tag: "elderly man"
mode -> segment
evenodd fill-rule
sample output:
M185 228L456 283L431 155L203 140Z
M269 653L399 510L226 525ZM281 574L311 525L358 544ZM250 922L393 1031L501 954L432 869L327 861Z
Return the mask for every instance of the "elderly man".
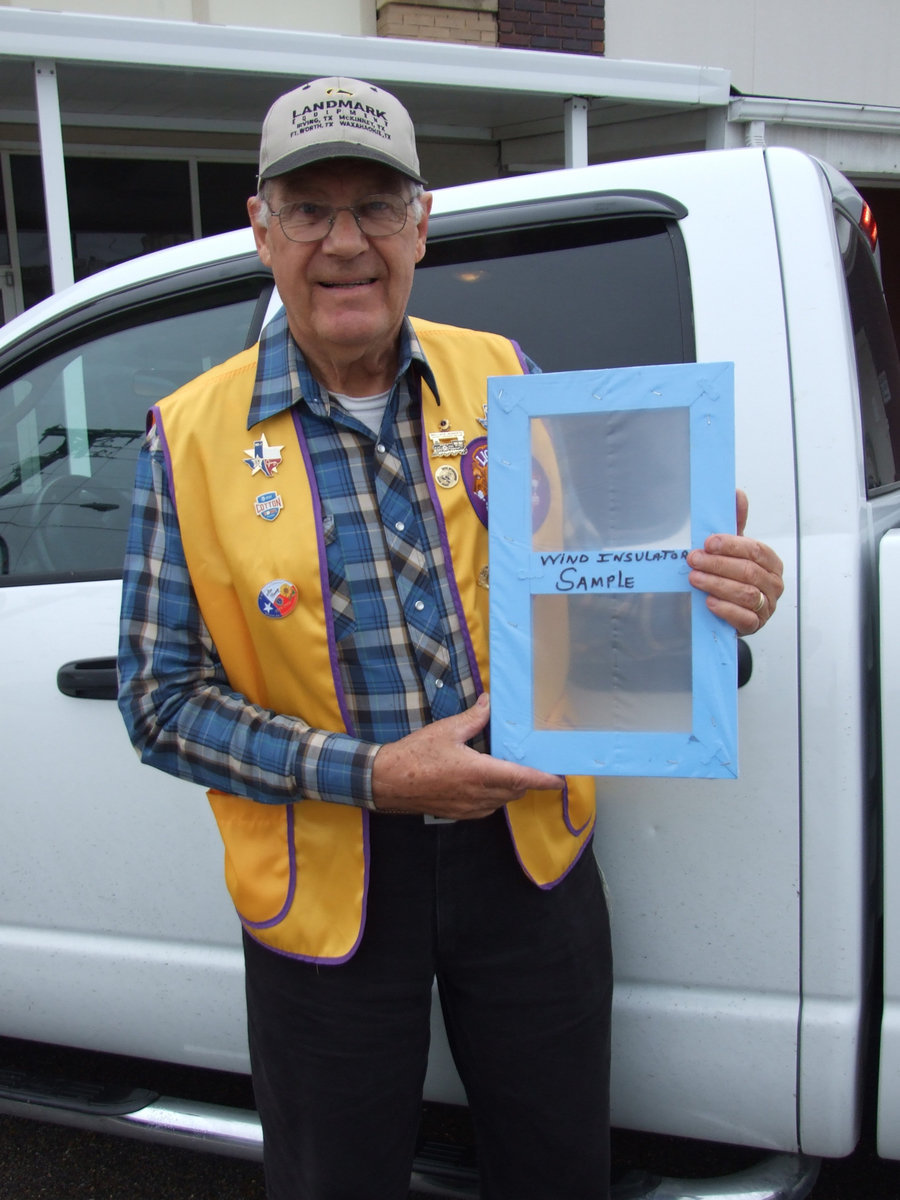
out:
M272 268L285 307L255 348L216 368L158 405L139 467L123 599L120 706L144 761L206 786L226 847L226 878L243 925L252 1074L264 1132L267 1187L271 1200L398 1200L407 1193L427 1055L432 984L438 982L449 1037L478 1132L483 1196L498 1200L600 1200L608 1177L608 1075L611 966L607 912L591 845L593 784L494 759L487 744L485 530L462 490L435 487L428 434L450 427L478 436L487 376L531 369L514 344L497 336L410 321L405 314L415 265L424 254L431 197L423 189L411 120L394 96L356 79L324 79L305 84L275 102L263 125L258 194L248 204L260 258ZM781 591L781 565L770 549L742 536L717 535L691 555L692 579L716 612L742 632L754 632L771 615Z

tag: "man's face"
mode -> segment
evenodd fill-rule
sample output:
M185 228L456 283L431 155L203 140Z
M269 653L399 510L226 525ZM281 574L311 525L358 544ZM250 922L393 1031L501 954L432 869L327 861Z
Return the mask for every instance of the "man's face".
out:
M260 258L271 268L286 311L291 332L313 368L392 357L410 293L414 267L424 254L430 195L421 196L424 213L418 224L411 206L406 224L399 233L384 237L367 238L360 230L351 212L339 212L328 235L319 242L295 242L286 237L277 218L270 216L267 228L260 223L254 199L248 205ZM271 184L270 207L275 212L285 204L305 199L335 207L352 206L368 196L389 193L407 197L408 185L400 174L376 164L345 159L312 165L275 179Z

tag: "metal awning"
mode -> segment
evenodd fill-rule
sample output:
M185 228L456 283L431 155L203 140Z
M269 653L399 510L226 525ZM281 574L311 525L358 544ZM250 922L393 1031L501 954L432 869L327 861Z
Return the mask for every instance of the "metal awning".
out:
M714 108L726 112L731 72L718 68L613 60L593 56L422 41L350 36L0 8L0 125L36 126L43 162L54 289L71 281L72 270L63 160L63 128L70 143L78 127L134 129L257 136L261 120L272 99L292 83L323 75L347 75L379 82L398 95L411 112L420 140L494 142L540 133L559 136L559 160L569 167L588 163L588 129L603 124Z
M431 101L430 114L441 124L498 124L517 119L515 96L543 97L552 102L570 96L682 105L727 104L731 73L724 69L615 60L592 56L397 39L359 37L154 20L4 9L0 10L0 58L48 59L73 63L143 66L297 78L344 74L405 88L411 103ZM446 89L453 89L449 105L437 98Z

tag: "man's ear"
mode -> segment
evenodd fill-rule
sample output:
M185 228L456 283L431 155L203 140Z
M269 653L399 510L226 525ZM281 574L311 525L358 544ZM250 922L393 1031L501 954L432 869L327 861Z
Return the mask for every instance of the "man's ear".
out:
M251 226L253 231L258 254L263 264L271 267L271 255L268 242L269 227L261 220L263 205L262 201L256 196L251 196L246 203Z
M422 216L417 224L416 262L420 262L425 253L428 222L434 196L429 192L424 192L417 198L422 207Z

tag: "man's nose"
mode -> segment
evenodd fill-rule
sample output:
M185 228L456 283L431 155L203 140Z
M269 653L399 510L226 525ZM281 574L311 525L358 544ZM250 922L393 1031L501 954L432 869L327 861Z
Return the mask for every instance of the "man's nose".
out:
M346 252L347 247L356 251L362 246L367 245L368 240L360 227L356 216L352 209L348 207L335 208L330 229L324 240L325 246L333 252Z

